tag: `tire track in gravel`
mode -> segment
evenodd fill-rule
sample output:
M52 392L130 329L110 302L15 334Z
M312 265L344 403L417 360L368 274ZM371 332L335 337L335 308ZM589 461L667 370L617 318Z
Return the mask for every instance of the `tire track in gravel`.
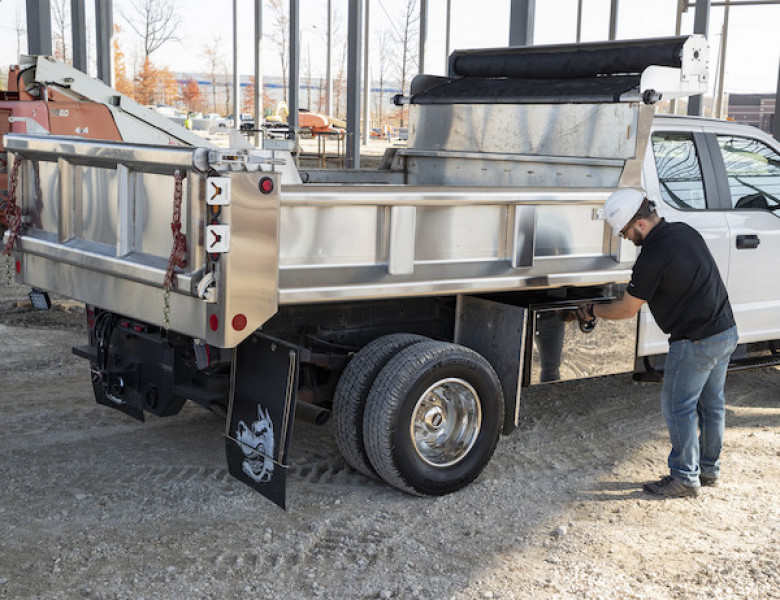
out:
M562 471L600 468L625 460L643 443L656 439L664 430L657 398L661 387L648 384L636 384L624 375L588 381L565 383L523 390L524 416L529 425L523 426L501 441L496 454L501 468L537 472L548 470ZM609 390L600 397L593 393L593 388L603 389L608 378ZM626 395L634 396L637 401L628 403L623 400Z

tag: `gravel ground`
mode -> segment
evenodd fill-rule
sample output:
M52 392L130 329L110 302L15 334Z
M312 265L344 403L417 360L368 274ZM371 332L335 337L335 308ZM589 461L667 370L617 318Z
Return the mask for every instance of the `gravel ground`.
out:
M663 475L668 444L658 402L659 386L633 383L628 375L524 389L525 416L521 428L502 440L491 463L479 479L461 492L435 499L411 497L352 471L338 455L330 427L296 423L288 482L289 511L285 513L226 474L222 420L189 404L177 417L148 419L145 425L93 402L86 363L70 354L70 346L84 343L83 308L63 303L48 312L33 312L24 305L25 288L0 283L0 421L0 598L334 598L506 598L780 598L780 368L732 373L727 382L728 412L722 486L705 489L697 499L659 500L642 493L640 483Z

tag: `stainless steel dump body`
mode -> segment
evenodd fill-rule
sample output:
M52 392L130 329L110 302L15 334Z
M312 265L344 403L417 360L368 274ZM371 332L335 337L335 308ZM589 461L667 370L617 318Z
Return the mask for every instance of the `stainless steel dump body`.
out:
M258 189L259 180L274 173L215 163L231 184L231 204L221 207L221 221L230 228L230 247L213 266L207 266L206 225L209 221L207 152L203 150L94 142L65 138L12 135L6 138L8 149L22 164L17 194L27 219L14 257L19 261L21 281L162 326L162 285L172 246L171 224L174 195L173 170L184 171L182 221L187 240L186 266L177 272L177 284L171 295L170 328L221 345L232 346L275 313L277 305L420 295L469 293L625 281L628 264L616 261L616 245L598 211L610 189L569 190L552 188L442 187L401 185L277 185L270 195ZM241 333L225 327L238 312L248 317L248 325ZM221 325L216 332L208 326L213 314ZM213 276L213 294L203 281ZM271 160L267 153L259 152L256 160Z
M340 184L282 184L281 162L291 160L272 150L216 150L102 142L56 136L6 135L5 142L11 161L22 161L16 193L24 218L14 253L18 266L18 280L225 347L235 347L283 305L592 285L626 282L636 250L612 235L599 209L614 186L637 186L654 109L638 100L648 90L639 85L611 103L563 100L556 103L413 103L410 147L395 153L386 181L404 180L403 184L355 184L346 172ZM176 269L177 283L170 292L170 311L163 311L163 280L172 252L172 227L175 171L183 175L181 222L186 238L185 267ZM226 203L212 204L213 191L228 188Z

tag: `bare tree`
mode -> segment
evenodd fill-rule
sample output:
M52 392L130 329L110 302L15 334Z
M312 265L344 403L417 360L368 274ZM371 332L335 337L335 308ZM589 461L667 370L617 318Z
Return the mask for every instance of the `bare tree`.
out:
M204 54L211 80L212 98L212 108L211 112L217 113L217 82L218 74L224 62L219 51L219 47L222 39L218 36L210 42L212 43L204 47Z
M287 102L288 95L287 84L287 78L289 63L289 17L286 10L284 0L269 0L269 5L271 12L271 28L270 39L278 54L282 69L284 102Z
M17 4L15 15L15 23L14 28L16 33L17 39L17 44L16 61L19 57L21 55L22 41L23 36L26 34L26 30L23 24L24 20Z
M419 12L417 8L417 0L407 0L403 15L402 30L396 30L396 43L398 50L396 57L396 69L398 73L401 93L405 93L411 80L411 74L417 71L417 40L419 33ZM400 126L404 125L405 106L400 106Z
M392 35L388 30L384 29L374 36L377 41L378 53L375 65L378 70L378 77L379 91L376 100L376 108L375 110L381 128L384 120L384 88L388 81L388 75L390 64L390 58L393 47L393 40Z
M334 7L333 18L332 43L338 62L332 83L333 87L333 98L332 115L337 116L343 116L341 109L345 85L345 76L347 57L347 38L344 26L344 17L342 12L338 7ZM327 45L327 32L323 32L323 40Z
M68 31L70 27L69 9L66 5L66 0L55 0L51 3L52 27L52 36L54 57L63 62L70 62L68 38Z
M147 57L167 42L178 40L177 32L181 24L181 19L177 12L177 0L136 0L130 4L131 14L121 13L131 29L142 38L144 55Z
M228 70L227 62L222 60L222 67L224 79L225 89L225 109L224 116L230 115L232 110L231 105L231 80L230 73ZM238 119L238 115L234 115L234 119Z

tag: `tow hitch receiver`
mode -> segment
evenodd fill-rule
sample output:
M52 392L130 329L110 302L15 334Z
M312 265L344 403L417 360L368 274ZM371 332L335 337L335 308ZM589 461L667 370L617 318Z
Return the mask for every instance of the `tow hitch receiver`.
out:
M288 453L292 431L298 381L299 361L298 348L281 341L256 333L236 347L233 359L230 395L226 434L226 454L230 474L262 494L280 507L285 509Z

